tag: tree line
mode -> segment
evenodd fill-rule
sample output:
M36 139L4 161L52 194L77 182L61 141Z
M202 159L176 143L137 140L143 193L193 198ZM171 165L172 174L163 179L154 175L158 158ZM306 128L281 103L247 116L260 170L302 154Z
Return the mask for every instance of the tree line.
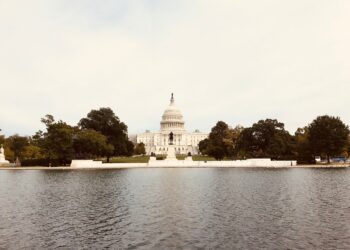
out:
M23 165L63 165L70 164L71 159L92 159L102 157L106 157L108 162L111 156L130 156L134 154L145 154L145 149L143 144L134 145L128 137L127 125L121 121L110 108L101 108L98 110L91 110L86 117L82 118L76 126L72 126L61 120L56 121L52 115L47 115L40 120L46 127L45 131L40 130L32 136L21 136L17 134L6 138L0 135L0 144L4 144L6 156L6 158L13 162L17 161L21 161Z
M349 127L343 123L339 117L326 116L319 116L308 125L302 128L298 128L294 135L285 130L284 124L275 119L269 119L261 120L255 123L250 127L245 128L238 126L234 128L230 128L225 122L220 121L212 128L208 138L199 143L199 149L201 154L211 156L218 160L226 158L235 159L258 158L270 158L278 160L296 160L300 163L314 163L317 155L328 161L333 157L341 156L347 158L350 152Z
M329 162L332 157L341 156L347 158L350 154L349 127L342 122L340 118L326 115L318 117L305 127L299 129L292 135L284 128L284 124L274 119L261 120L246 128L239 126L232 128L222 121L218 121L216 125L212 128L208 138L199 143L199 150L201 154L211 156L218 160L224 159L271 158L277 160L296 160L300 163L313 163L316 156L320 156ZM32 136L26 136L14 135L7 138L0 136L0 144L4 144L7 159L13 162L17 160L22 162L22 165L68 165L72 159L92 159L106 157L108 162L110 157L138 155L145 154L145 145L141 143L136 145L128 139L127 126L114 113L111 108L101 108L97 110L92 110L73 127L62 120L56 121L52 115L47 115L40 120L45 126L45 131L40 130Z

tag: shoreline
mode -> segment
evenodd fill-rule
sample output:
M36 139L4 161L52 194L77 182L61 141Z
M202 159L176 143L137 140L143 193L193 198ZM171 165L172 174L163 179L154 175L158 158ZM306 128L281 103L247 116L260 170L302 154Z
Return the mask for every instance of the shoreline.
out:
M350 165L346 164L342 164L332 165L327 164L325 165L302 165L290 166L286 167L286 166L277 167L257 166L252 167L242 166L184 166L146 166L148 167L142 166L118 166L86 167L72 167L68 166L48 167L38 166L18 167L4 166L0 166L0 170L54 170L107 170L130 169L145 169L168 168L196 168L200 169L211 168L218 168L222 169L227 168L252 168L275 169L294 169L303 168L308 169L306 168L323 169L330 169L349 168Z

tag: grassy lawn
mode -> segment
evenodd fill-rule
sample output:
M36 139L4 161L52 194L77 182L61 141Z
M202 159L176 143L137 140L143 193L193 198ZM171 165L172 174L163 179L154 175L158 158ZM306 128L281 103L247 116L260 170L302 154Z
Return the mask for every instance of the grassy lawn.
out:
M215 161L215 158L209 156L195 155L191 158L193 158L193 161Z
M192 157L193 161L213 161L216 160L212 157L199 155L195 155L193 156ZM184 160L186 157L186 155L178 155L175 157L179 160Z

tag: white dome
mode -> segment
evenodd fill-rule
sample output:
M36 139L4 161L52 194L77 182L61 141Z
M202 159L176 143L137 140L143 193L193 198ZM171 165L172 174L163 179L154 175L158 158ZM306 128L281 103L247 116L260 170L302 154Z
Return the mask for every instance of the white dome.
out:
M163 114L161 124L161 131L172 132L180 131L184 131L184 123L182 114L180 110L176 107L174 99L173 94L172 95L169 106L166 108Z

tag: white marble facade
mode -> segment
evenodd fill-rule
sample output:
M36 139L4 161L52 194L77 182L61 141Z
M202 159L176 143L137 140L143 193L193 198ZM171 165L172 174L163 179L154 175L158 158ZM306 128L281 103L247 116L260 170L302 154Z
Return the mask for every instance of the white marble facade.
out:
M153 132L147 131L144 133L137 135L137 143L144 143L146 150L146 154L150 155L152 153L159 155L166 155L169 148L169 135L172 131L173 135L173 143L175 150L176 154L181 154L186 155L189 153L195 155L199 153L198 149L198 145L200 141L206 139L209 135L206 133L202 133L197 130L191 134L185 130L185 123L182 115L179 109L176 107L175 102L173 95L172 95L169 106L165 110L160 123L160 132Z

